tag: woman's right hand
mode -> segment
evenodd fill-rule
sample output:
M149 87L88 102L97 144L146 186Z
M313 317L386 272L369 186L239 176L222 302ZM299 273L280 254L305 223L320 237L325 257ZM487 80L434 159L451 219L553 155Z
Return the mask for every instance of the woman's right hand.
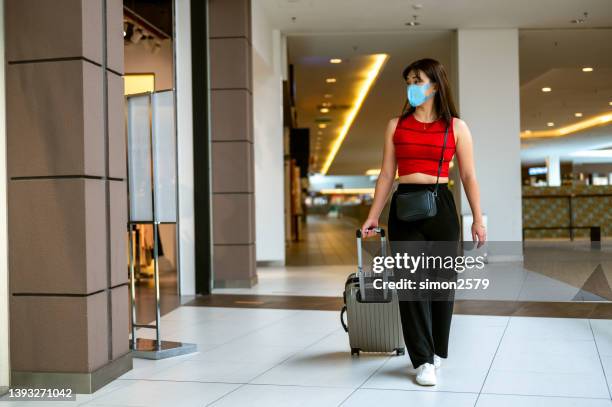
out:
M378 226L378 219L374 219L369 218L363 223L361 230L363 239L364 238L366 238L370 236L375 235L375 232L371 229L379 227Z

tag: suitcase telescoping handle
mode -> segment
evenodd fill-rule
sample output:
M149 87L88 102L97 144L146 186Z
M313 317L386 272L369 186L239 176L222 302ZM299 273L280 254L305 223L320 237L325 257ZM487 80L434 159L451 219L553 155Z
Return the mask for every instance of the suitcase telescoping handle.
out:
M358 268L357 277L359 278L360 296L363 302L366 299L365 294L366 290L365 283L365 277L363 269L363 261L362 232L361 228L356 230L357 248L357 254ZM376 233L380 235L381 249L381 255L386 255L386 233L384 228L378 227L371 227L367 230L372 230ZM387 274L385 271L383 274L383 279L386 283L387 278ZM387 293L385 290L384 295L386 301Z

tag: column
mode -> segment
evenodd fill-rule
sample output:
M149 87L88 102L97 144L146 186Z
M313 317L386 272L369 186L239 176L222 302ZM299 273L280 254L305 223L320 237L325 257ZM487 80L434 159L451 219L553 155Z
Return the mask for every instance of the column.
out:
M174 38L176 94L177 155L178 177L178 213L179 219L178 226L179 245L178 262L180 266L179 291L182 295L196 295L195 261L194 186L193 122L192 65L191 17L190 0L175 0L175 29Z
M251 0L209 0L209 21L211 101L212 207L213 229L213 275L215 287L250 287L256 283L255 250L254 150L253 145L251 9Z
M548 186L561 186L561 178L560 159L558 155L554 156L548 156L546 159L547 174L547 178Z
M255 196L256 230L256 257L258 264L283 265L285 261L284 177L283 108L283 66L286 66L286 41L283 41L280 31L272 28L262 7L254 7L252 19L253 35L253 94L255 187L257 192Z
M9 323L8 298L9 294L8 285L8 254L7 227L6 222L0 222L0 395L4 394L8 389L10 378L9 351ZM7 219L7 184L6 161L6 130L5 126L6 114L5 98L0 98L0 219ZM0 0L0 55L5 55L4 16L4 1ZM3 58L0 68L0 95L5 95L5 63Z
M520 169L520 111L519 88L518 29L459 29L457 35L457 65L458 99L461 118L468 124L473 136L475 164L480 187L482 211L488 216L488 236L490 241L520 241L522 236L521 176ZM470 206L463 192L460 209L462 214L471 214Z
M127 208L123 81L123 5L121 0L65 0L61 2L42 0L6 0L7 116L8 202L11 362L12 386L69 387L80 393L91 393L132 368L129 350L126 232Z

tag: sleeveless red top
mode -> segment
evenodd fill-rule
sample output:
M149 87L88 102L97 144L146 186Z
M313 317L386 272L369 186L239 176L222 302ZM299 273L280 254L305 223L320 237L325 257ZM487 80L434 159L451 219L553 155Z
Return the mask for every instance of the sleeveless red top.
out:
M418 121L412 113L406 117L399 119L393 136L393 140L399 176L415 173L421 173L436 176L441 155L446 126L445 121L441 118L431 124ZM452 123L449 127L446 145L444 149L444 159L439 177L448 177L448 166L455 153L455 141Z

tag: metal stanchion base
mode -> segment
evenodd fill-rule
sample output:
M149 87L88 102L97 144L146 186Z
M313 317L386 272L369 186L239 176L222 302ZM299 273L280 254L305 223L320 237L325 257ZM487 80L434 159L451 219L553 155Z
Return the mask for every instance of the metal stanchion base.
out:
M157 347L157 341L153 339L137 338L136 341L136 346L132 346L134 341L130 340L130 346L132 350L132 356L136 358L149 359L158 360L197 352L197 344L169 341L160 341L160 348Z

